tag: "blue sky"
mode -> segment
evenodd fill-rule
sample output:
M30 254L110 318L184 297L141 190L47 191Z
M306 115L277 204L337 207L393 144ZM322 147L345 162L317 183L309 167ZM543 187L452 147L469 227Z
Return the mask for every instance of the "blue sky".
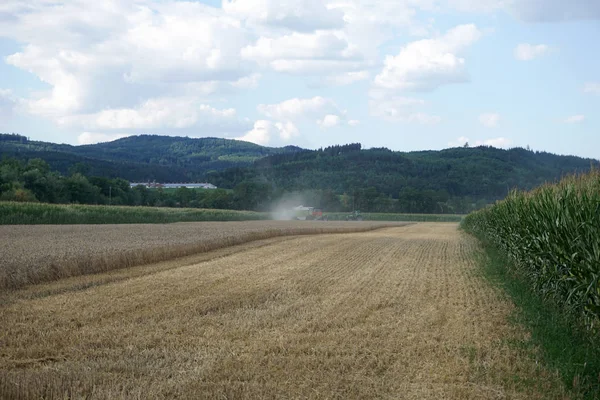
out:
M386 147L396 150L440 149L465 144L486 144L500 147L529 146L535 150L600 158L600 2L593 0L384 0L257 0L191 1L161 0L112 1L6 0L0 4L0 131L21 133L34 139L75 144L93 143L141 133L197 137L211 136L241 139L272 146L293 144L309 148L360 141L366 147Z

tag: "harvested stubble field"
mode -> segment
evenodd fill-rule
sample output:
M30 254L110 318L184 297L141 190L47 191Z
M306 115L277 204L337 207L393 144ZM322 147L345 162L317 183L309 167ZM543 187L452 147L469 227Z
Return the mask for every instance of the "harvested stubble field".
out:
M0 226L0 290L17 288L29 285L69 277L157 262L257 240L281 236L310 234L360 232L388 226L398 226L398 223L364 222L268 221L246 221L242 222L203 222L168 224L96 225L37 225L33 226L17 225Z
M86 276L13 291L0 308L0 398L90 398L94 399L199 398L232 399L244 398L415 399L525 399L566 398L558 377L538 364L536 352L527 348L528 333L507 320L514 306L479 275L473 255L480 249L474 239L457 231L456 224L424 223L369 232L268 239L146 267L109 272L106 277L118 275L118 279L82 289Z

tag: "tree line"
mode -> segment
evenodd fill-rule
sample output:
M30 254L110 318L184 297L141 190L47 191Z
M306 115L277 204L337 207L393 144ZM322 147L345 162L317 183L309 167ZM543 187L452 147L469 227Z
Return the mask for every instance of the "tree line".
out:
M184 188L173 189L149 188L142 186L131 187L129 181L119 178L111 178L87 175L88 169L86 165L81 163L72 166L68 174L52 171L48 163L41 159L30 159L26 161L10 158L0 161L0 200L5 201L40 202L60 204L84 204L203 208L268 211L287 199L294 199L288 206L303 204L322 208L330 212L349 212L357 209L367 212L444 213L465 213L488 204L486 200L475 201L471 198L450 198L446 192L405 188L395 197L379 192L375 187L361 188L348 192L338 193L330 189L318 189L288 190L276 187L273 183L246 180L237 184L231 189L200 190Z

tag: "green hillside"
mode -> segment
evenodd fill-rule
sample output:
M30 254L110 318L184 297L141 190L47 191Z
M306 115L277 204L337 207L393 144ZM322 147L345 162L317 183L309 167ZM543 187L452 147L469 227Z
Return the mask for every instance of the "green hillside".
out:
M132 136L111 142L80 146L75 146L37 141L31 141L20 135L0 134L0 154L5 157L12 157L24 160L40 158L48 162L51 168L63 174L68 174L75 168L80 168L87 175L114 178L118 177L132 181L158 181L165 182L201 180L207 172L223 170L227 168L249 166L256 160L273 154L290 153L302 150L296 147L270 148L242 141L214 138L193 138L147 135Z
M504 198L512 188L529 189L549 181L554 181L568 174L587 171L593 166L599 166L599 161L570 156L562 156L519 148L504 150L491 147L455 148L440 151L396 152L383 148L362 150L360 144L344 145L313 151L305 151L292 154L275 155L256 161L252 167L232 169L210 174L208 179L221 187L234 187L240 183L250 181L267 183L282 191L305 190L328 190L338 194L371 198L373 202L385 198L399 199L408 205L402 210L408 212L428 212L443 211L437 205L458 198L487 203ZM369 208L373 204L363 202L363 208Z
M270 209L275 201L292 198L292 202L308 204L332 211L346 212L359 209L365 212L463 214L502 199L514 188L526 190L577 172L584 172L600 165L598 161L571 156L562 156L519 148L504 150L491 147L455 148L438 151L397 152L384 148L363 149L359 143L311 151L296 147L268 148L245 142L213 138L195 139L144 135L88 146L73 146L31 141L19 135L0 135L0 157L6 160L0 164L0 199L13 200L32 198L51 203L77 202L81 203L241 209L263 211ZM227 190L205 193L184 190L166 191L130 190L128 181L150 181L164 182L207 181ZM48 165L40 164L35 158L43 159Z

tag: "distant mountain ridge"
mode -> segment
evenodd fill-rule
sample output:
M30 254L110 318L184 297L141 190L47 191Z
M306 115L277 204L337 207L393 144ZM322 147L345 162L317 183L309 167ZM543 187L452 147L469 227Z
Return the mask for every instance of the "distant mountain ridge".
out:
M0 134L0 155L14 157L21 159L42 158L50 164L51 168L65 174L78 164L86 164L86 174L113 178L119 177L132 181L150 181L155 180L163 182L192 181L202 179L209 171L218 171L234 167L250 166L256 160L270 155L290 153L301 151L300 147L290 146L279 148L273 148L242 141L217 138L195 138L149 135L137 135L99 144L76 146L29 140L25 136L13 134Z

